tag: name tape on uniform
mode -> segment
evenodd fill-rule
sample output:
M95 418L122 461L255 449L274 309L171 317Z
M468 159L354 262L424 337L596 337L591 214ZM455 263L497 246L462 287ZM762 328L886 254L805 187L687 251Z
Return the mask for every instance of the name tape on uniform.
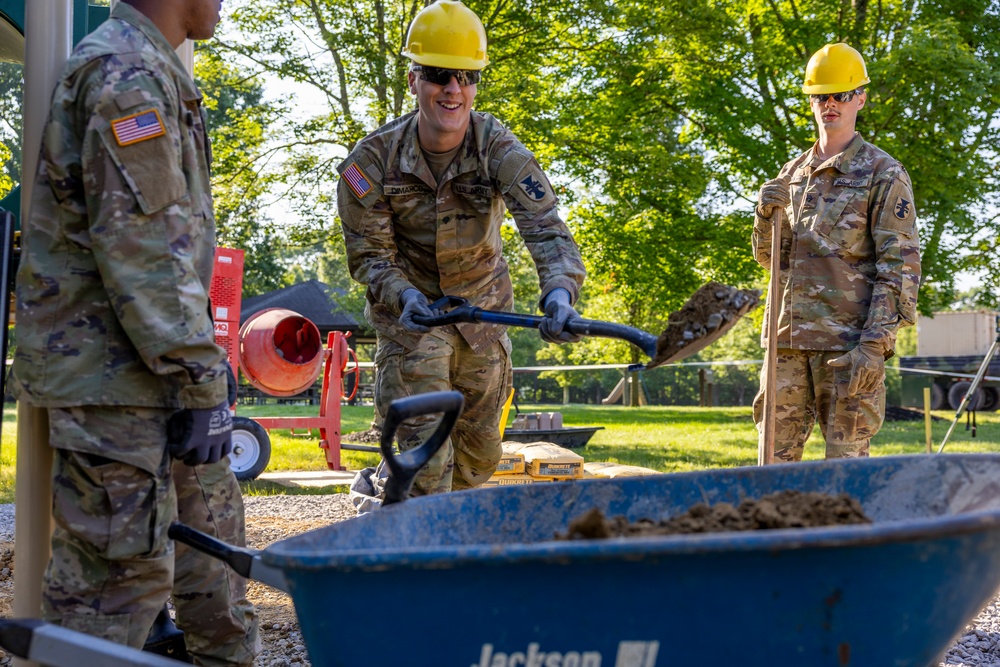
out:
M371 191L372 187L370 183L364 174L358 167L356 163L353 163L341 174L358 198L362 198Z
M118 144L124 146L161 136L166 134L165 128L156 108L145 111L112 121L111 126Z

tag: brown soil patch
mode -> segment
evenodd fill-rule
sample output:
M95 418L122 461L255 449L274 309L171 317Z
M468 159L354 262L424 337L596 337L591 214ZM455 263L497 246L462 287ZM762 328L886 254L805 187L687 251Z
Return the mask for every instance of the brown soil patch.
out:
M703 349L729 331L736 322L759 303L761 291L736 289L713 281L701 286L680 309L668 315L668 326L657 339L656 355L647 365L647 369L688 357Z
M365 431L361 431L343 434L342 439L344 442L360 444L367 443L380 443L382 434L381 428L372 428Z
M608 519L596 508L570 522L566 535L557 535L556 539L566 540L581 539L598 539L616 537L640 537L666 535L791 528L804 528L871 523L857 500L845 494L835 495L794 491L784 491L779 493L764 496L757 500L745 500L737 506L727 503L711 505L700 503L693 506L687 512L664 520L654 521L646 519L630 522L621 516Z

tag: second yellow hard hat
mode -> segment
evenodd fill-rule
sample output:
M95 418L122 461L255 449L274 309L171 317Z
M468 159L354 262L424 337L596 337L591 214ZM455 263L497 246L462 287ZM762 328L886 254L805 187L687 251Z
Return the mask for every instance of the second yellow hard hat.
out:
M802 89L805 94L825 94L850 91L870 82L864 60L859 51L844 43L826 44L811 57L807 65L804 83Z
M420 65L451 69L481 70L488 64L486 35L482 22L474 12L458 0L439 0L417 13L410 27L402 54Z

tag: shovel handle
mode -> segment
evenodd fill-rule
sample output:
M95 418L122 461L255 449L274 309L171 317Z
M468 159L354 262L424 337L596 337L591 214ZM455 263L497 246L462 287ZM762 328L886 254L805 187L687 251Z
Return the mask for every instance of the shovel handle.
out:
M545 318L541 316L486 310L472 305L464 298L446 295L429 306L433 310L451 309L443 314L431 317L414 316L413 321L418 324L430 327L461 323L486 323L537 329ZM638 346L650 359L656 356L656 337L642 330L620 324L581 318L574 318L566 322L564 329L574 335L603 337L624 340Z
M246 548L236 547L229 544L179 522L175 522L168 527L168 536L172 539L224 562L229 565L240 575L249 578L254 557L258 556L260 552Z
M278 568L265 564L260 557L261 551L231 545L205 533L178 522L173 522L168 529L169 537L194 549L222 561L243 577L261 582L279 590L288 592L289 588L283 572Z
M384 419L380 444L381 453L390 472L386 485L383 506L407 500L417 474L439 450L451 432L464 405L464 397L459 391L437 391L395 400L391 403ZM422 445L397 455L392 452L392 443L397 428L405 419L435 413L444 413L436 430Z

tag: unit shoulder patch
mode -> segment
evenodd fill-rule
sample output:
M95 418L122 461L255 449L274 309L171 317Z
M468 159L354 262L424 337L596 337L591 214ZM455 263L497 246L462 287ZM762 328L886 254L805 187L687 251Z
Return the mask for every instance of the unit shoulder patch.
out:
M365 174L356 162L352 162L342 173L341 175L346 181L350 188L359 199L364 198L372 189L371 183Z
M165 135L166 130L157 109L149 109L111 121L111 127L117 142L119 146L126 146Z
M527 196L534 201L540 201L544 199L548 193L544 184L532 174L528 174L526 177L518 181L518 184Z
M912 210L912 202L906 199L901 196L897 196L893 208L893 212L896 218L902 220L906 220L911 216Z

